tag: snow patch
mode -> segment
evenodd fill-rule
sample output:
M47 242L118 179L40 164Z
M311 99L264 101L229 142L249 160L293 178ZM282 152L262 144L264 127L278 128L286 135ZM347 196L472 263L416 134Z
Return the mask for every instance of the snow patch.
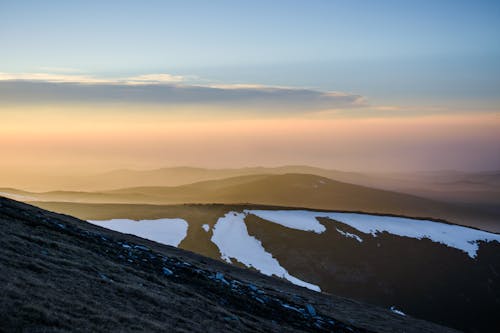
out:
M487 242L492 241L500 242L500 235L480 230L465 227L426 220L419 220L407 218L382 216L364 214L346 213L329 213L326 217L345 223L358 230L365 233L369 233L375 236L382 232L386 232L400 236L420 239L427 238L435 242L464 251L472 258L477 257L478 242L483 241Z
M307 231L312 231L319 234L325 231L326 229L313 215L311 216L312 212L308 211L294 210L244 210L244 213L251 214L256 216L262 219L293 229Z
M89 220L88 222L105 228L124 233L132 234L140 237L161 243L177 247L186 236L187 236L188 224L185 220L178 218L172 219L168 218L163 219L149 220L140 220L138 221L127 219L95 220Z
M427 238L435 242L464 251L472 258L477 257L478 243L480 241L488 242L493 241L500 242L500 235L484 231L461 226L443 223L427 220L420 220L407 218L354 213L320 212L301 210L279 210L273 211L267 210L245 210L246 213L255 215L265 220L276 223L291 228L300 230L313 231L317 233L321 233L325 231L325 227L318 222L317 217L328 218L348 225L364 233L369 233L376 237L379 233L384 232L404 237L409 237L419 239Z
M254 237L249 235L244 220L246 213L229 212L224 216L219 218L213 229L213 234L211 241L217 245L221 254L221 258L231 264L231 258L235 259L248 267L252 267L264 274L269 276L274 275L281 277L297 285L302 286L315 291L320 291L319 287L301 280L289 274L270 253L264 249L261 242Z
M400 310L398 310L395 306L391 306L390 309L390 311L401 316L406 316L406 314Z
M347 232L341 230L337 228L335 229L342 235L346 237L353 238L357 240L359 242L363 242L363 240L357 235Z
M209 232L210 228L211 227L207 224L203 224L202 227L205 231L205 232Z

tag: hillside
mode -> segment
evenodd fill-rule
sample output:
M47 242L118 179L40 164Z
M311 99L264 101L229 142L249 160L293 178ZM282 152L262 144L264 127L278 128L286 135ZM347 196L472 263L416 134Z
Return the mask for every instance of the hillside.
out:
M74 191L100 191L127 187L148 186L178 186L205 181L244 176L268 174L268 175L293 173L312 174L348 182L357 179L362 181L368 178L360 173L331 170L305 166L258 167L211 169L185 166L187 167L169 167L147 170L122 169L99 173L87 174L50 174L39 172L31 174L26 172L22 177L9 175L13 172L7 170L0 173L0 182L2 186L23 189L30 191L51 191L55 190Z
M25 173L21 176L13 176L12 171L4 170L0 173L0 186L24 189L30 191L51 191L55 190L74 191L101 191L128 187L147 186L178 186L211 180L253 175L280 175L293 173L308 174L329 178L333 180L380 189L406 193L443 201L481 204L490 207L495 205L500 197L500 171L478 172L463 172L452 170L421 172L392 173L368 172L351 172L306 166L282 166L278 167L259 167L212 169L193 167L169 167L147 170L140 170L124 169L92 174L50 174L42 172Z
M387 309L395 306L406 314L469 332L488 332L499 325L497 313L500 290L500 280L497 273L500 269L500 235L430 220L420 220L390 216L320 211L253 205L219 205L212 204L180 205L84 204L80 203L36 203L44 208L74 215L98 225L188 250L241 267L248 267L269 275L281 276L295 284L378 305Z
M158 332L168 330L198 332L238 331L295 332L329 331L334 332L452 332L452 330L348 299L310 291L292 285L279 279L267 277L181 250L132 236L110 231L71 217L48 212L41 209L0 197L0 270L0 327L2 331L55 331L60 332L73 331L131 331Z
M429 217L469 226L477 227L496 232L500 230L497 213L477 209L473 207L436 201L401 193L376 189L332 180L328 178L314 175L298 174L287 174L283 175L256 175L236 177L202 182L174 187L135 187L108 191L92 192L57 191L38 193L0 189L0 192L15 194L13 198L25 201L55 201L103 203L166 204L201 203L222 203L227 204L246 203L333 210L358 211L373 213L402 215L414 217Z

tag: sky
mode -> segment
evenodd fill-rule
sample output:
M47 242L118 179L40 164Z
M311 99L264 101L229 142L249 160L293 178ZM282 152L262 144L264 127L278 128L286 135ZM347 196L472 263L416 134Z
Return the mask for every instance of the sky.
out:
M190 1L10 1L0 0L0 151L4 152L0 169L36 168L98 170L128 167L139 168L185 165L213 167L270 166L289 164L302 164L356 171L404 171L454 169L478 171L500 169L500 1L360 1Z

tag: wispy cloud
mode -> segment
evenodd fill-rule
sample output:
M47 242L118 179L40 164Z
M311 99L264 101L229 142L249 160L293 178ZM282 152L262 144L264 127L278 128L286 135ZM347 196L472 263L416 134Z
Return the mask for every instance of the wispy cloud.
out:
M367 106L364 96L341 92L286 87L242 84L226 85L204 85L188 84L183 76L160 73L118 78L102 78L88 75L43 73L0 73L0 100L5 103L54 102L88 102L92 103L109 102L136 103L149 103L167 105L192 104L210 106L224 106L238 108L249 108L257 110L268 111L275 109L281 109L293 111L313 111L343 108L357 108Z
M163 74L145 74L147 75L142 75L126 78L124 81L129 84L156 84L171 83L175 83L184 81L184 77L179 75Z
M0 81L19 81L36 82L59 83L106 83L116 82L116 81L107 79L99 78L94 77L89 75L67 74L63 73L46 73L42 72L36 73L4 73L0 72Z
M52 68L54 72L24 73L4 73L0 72L0 81L26 81L37 82L60 83L69 83L92 84L98 83L105 84L127 84L131 85L140 84L157 84L182 82L185 78L183 76L160 73L161 74L150 74L127 77L105 78L89 75L75 74L76 69L62 68Z

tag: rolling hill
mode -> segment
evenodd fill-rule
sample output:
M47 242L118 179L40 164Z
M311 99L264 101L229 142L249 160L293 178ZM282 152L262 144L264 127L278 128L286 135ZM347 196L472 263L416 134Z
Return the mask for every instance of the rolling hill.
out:
M498 204L500 196L500 171L466 172L450 170L419 172L384 172L350 172L307 166L281 166L279 167L254 167L227 169L212 169L192 167L171 167L147 170L140 170L124 169L92 174L48 174L41 171L24 172L21 176L13 176L11 171L1 169L0 176L0 183L2 187L9 187L31 191L51 191L55 190L74 191L102 191L129 187L148 186L179 186L198 182L243 176L267 174L268 175L280 175L294 173L315 175L343 182L380 189L406 193L443 201L467 203L477 203L490 206Z
M178 204L187 203L222 203L226 204L245 203L332 210L359 211L371 213L403 215L414 217L428 217L493 231L500 231L499 213L481 210L470 206L436 201L402 193L371 188L337 181L321 176L302 174L287 174L283 175L256 175L228 178L172 187L157 186L151 187L146 186L96 192L56 191L38 193L0 188L1 193L15 195L13 198L25 201L58 201L100 203Z

